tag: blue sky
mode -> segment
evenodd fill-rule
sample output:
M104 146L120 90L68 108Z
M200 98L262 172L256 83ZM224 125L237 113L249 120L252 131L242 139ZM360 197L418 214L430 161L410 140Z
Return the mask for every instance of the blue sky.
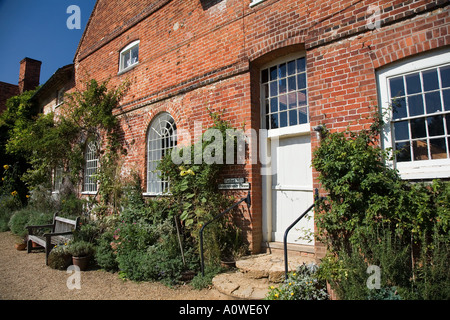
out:
M96 0L0 0L0 81L14 84L18 83L20 61L26 57L42 61L40 84L44 84L53 74L59 68L73 62L76 49L81 38L87 22L95 4ZM68 29L67 20L73 15L67 13L67 8L71 5L76 5L80 8L81 18L81 29Z

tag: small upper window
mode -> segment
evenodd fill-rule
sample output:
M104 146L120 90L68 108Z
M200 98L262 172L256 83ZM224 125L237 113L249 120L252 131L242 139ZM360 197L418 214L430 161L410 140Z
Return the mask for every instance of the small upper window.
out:
M128 70L132 68L134 66L138 64L139 60L138 55L139 57L139 40L138 40L131 43L122 50L120 54L120 59L119 72L123 72Z

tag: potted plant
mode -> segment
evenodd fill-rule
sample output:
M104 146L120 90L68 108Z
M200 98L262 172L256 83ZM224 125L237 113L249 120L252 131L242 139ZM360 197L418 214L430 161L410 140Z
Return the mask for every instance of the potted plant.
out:
M26 236L21 236L23 237L17 237L15 243L15 248L20 251L22 251L26 249L27 245Z
M68 248L68 252L72 255L72 263L80 268L81 272L82 271L86 270L89 264L89 260L94 253L94 245L90 242L79 240L81 241L75 241L71 242Z

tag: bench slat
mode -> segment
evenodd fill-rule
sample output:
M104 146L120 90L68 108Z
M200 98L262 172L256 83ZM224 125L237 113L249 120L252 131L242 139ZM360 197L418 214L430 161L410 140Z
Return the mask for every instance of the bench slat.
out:
M73 220L57 216L55 218L55 222L59 221L63 223L69 224L73 226L77 225L76 224L76 220Z

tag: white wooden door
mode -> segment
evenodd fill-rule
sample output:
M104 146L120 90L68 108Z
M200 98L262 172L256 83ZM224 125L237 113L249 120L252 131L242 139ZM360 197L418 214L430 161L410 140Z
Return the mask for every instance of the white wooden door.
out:
M311 151L310 134L280 138L278 144L272 144L271 148L272 160L272 165L276 170L272 176L271 190L272 204L272 241L279 242L283 241L284 234L289 225L299 217L313 202L313 184L311 164ZM289 231L288 240L289 243L313 245L314 241L312 234L314 227L313 210Z

